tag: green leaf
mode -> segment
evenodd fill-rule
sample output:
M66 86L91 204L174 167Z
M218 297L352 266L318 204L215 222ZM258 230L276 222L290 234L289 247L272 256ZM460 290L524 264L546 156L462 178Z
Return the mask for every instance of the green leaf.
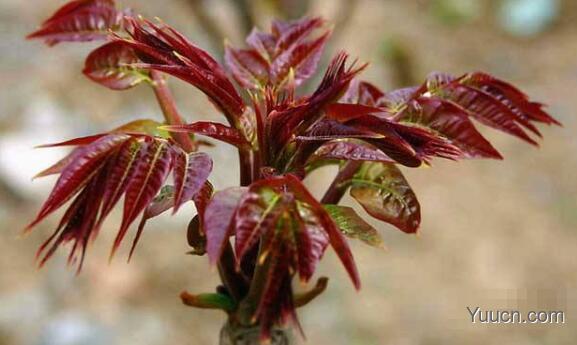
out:
M401 172L395 165L390 163L365 162L351 181L352 186L350 193L353 198L357 200L366 211L372 216L395 226L406 233L415 233L419 227L421 219L420 206L415 194Z
M342 233L349 238L357 239L373 247L384 248L383 240L378 231L359 216L353 208L344 206L326 204L324 207L327 211Z

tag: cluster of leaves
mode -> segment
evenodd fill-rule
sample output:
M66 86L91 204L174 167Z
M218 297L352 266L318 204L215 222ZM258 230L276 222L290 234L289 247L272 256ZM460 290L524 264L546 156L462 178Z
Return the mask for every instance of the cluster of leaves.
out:
M53 190L30 228L73 198L54 235L41 247L42 263L64 242L73 241L71 261L80 249L83 257L88 241L96 235L104 219L124 194L123 220L112 250L117 248L137 216L144 214L134 242L138 240L145 220L193 199L198 213L189 226L189 242L198 254L208 253L209 261L219 266L225 287L216 295L182 295L185 303L201 307L221 307L237 320L261 323L265 339L274 325L290 319L296 321L295 308L307 302L323 290L327 280L321 278L316 288L301 297L293 294L291 283L295 276L308 283L329 244L335 250L357 289L361 283L345 236L379 247L383 245L378 233L351 208L337 205L346 189L370 215L411 234L420 226L420 207L416 196L397 166L418 167L436 157L454 160L476 158L502 159L500 153L477 131L474 120L534 144L539 132L534 123L560 124L512 85L483 73L471 73L458 77L433 73L422 85L385 93L370 83L355 78L367 65L347 64L347 53L338 53L330 63L319 85L310 95L296 95L297 88L314 74L330 32L320 18L306 18L292 22L273 21L270 33L254 30L246 40L248 49L236 49L227 44L224 59L229 72L212 57L169 26L131 15L132 11L116 9L113 0L75 0L60 9L29 37L43 39L50 45L68 41L108 40L87 57L84 74L94 81L113 90L125 90L145 81L153 87L168 123L138 121L108 133L72 140L50 146L75 145L75 149L67 157L40 175L61 174ZM184 124L169 98L160 72L182 79L204 92L229 124L202 121ZM191 134L207 136L239 148L242 186L214 192L207 180L213 164L208 155L196 152L199 142ZM321 201L312 196L301 181L315 168L328 164L339 164L340 172ZM171 170L175 185L162 188ZM227 72L246 93L244 99Z
M141 213L145 214L144 221L152 213L158 213L158 207L166 209L173 207L175 212L185 202L195 197L204 186L212 169L212 160L207 154L198 152L187 153L171 139L163 136L156 129L161 124L151 120L137 120L111 132L43 146L47 147L68 146L75 145L75 149L59 162L37 175L38 177L56 174L60 175L50 195L33 221L28 227L30 229L63 205L70 199L74 198L52 236L42 245L37 254L42 255L41 266L51 256L61 243L71 241L75 242L69 256L69 261L75 261L79 250L81 255L78 267L80 270L89 239L94 239L104 220L124 194L124 205L123 220L113 246L113 254L117 249L131 225ZM161 206L167 203L163 198L155 199L172 170L174 184L169 206ZM133 242L131 255L144 227L140 226Z

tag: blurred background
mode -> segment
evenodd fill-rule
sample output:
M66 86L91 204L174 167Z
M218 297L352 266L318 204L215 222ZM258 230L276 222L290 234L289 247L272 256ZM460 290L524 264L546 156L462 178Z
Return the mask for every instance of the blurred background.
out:
M564 124L564 128L543 128L545 139L539 149L488 130L483 130L505 157L505 161L435 162L433 168L404 171L421 201L423 220L420 236L407 236L389 226L374 222L386 240L387 252L352 242L364 287L356 293L333 253L329 251L318 272L331 278L326 294L298 312L310 344L393 344L397 345L478 344L577 344L577 142L575 138L577 99L577 2L572 0L315 0L236 0L179 0L149 1L126 0L121 2L148 17L158 16L216 55L220 54L224 37L238 46L251 26L267 27L273 16L296 17L304 13L323 16L335 24L335 33L324 60L341 48L372 64L363 76L385 90L420 83L431 70L459 74L480 69L517 84L534 99L548 104L550 112ZM23 38L65 0L24 1L0 0L0 212L0 345L121 345L214 344L225 315L183 307L178 297L179 291L211 292L218 282L216 272L208 267L206 258L186 256L185 227L194 210L189 206L174 217L162 216L150 221L132 263L126 264L127 248L109 264L107 258L120 215L118 211L106 224L100 237L90 249L83 271L78 277L65 264L66 250L62 250L41 271L35 268L34 251L55 226L59 217L52 217L24 239L18 234L38 209L56 179L47 178L30 182L33 175L64 155L63 149L32 149L36 145L104 131L135 118L161 118L151 92L144 86L119 94L87 81L81 73L84 57L96 44L62 44L54 50ZM567 316L565 325L472 325L467 307L505 310L563 310ZM176 80L170 81L183 114L189 119L221 120L201 93ZM225 144L209 150L217 163L212 179L218 189L237 184L236 153ZM334 171L327 168L314 176L310 184L319 195Z

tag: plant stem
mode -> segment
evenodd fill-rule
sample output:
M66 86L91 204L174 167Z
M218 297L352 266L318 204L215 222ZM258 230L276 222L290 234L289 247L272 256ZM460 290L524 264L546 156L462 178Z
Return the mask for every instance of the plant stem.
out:
M347 186L342 184L351 179L358 170L363 163L360 161L348 161L339 171L335 178L329 187L321 200L321 203L326 204L338 204L344 195Z
M261 329L259 325L246 326L233 322L230 319L221 329L219 345L259 345L263 344L260 338ZM279 327L274 327L271 331L271 338L267 344L272 345L289 345L294 344L294 337L290 329Z
M231 296L237 303L241 300L246 293L247 287L247 283L243 280L242 276L235 271L235 259L233 250L231 244L228 242L225 246L222 256L217 265L221 279Z
M240 172L240 186L249 186L253 181L253 156L251 150L243 148L239 148L238 151L239 156Z
M166 121L168 125L178 125L185 124L177 109L176 104L164 77L161 72L153 70L150 72L153 82L153 89ZM187 152L191 152L195 151L195 145L187 133L178 133L174 132L170 134L176 142Z
M246 292L247 287L240 274L235 271L235 257L230 242L225 248L222 256L218 263L218 269L223 283L235 301L238 302ZM153 88L167 123L170 125L179 125L184 123L178 111L173 97L163 76L160 72L152 70L151 75L153 82ZM192 152L196 149L194 144L190 137L185 133L179 133L173 132L171 134L174 140L187 152ZM241 176L248 176L248 184L250 184L251 171L250 168L250 159L248 160L249 170ZM248 151L250 157L250 151Z

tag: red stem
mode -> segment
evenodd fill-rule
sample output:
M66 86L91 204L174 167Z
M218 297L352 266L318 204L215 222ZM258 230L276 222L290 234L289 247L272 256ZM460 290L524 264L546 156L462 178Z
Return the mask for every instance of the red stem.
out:
M176 104L165 79L160 72L152 70L150 73L153 81L153 89L168 125L178 125L185 124L177 109ZM185 133L180 133L172 132L171 135L176 142L187 152L192 152L196 149L194 144L190 137Z
M363 163L360 161L348 161L339 171L335 178L329 187L321 200L321 203L326 204L338 204L344 195L347 187L344 183L352 178L358 170Z
M246 285L239 274L235 270L235 262L234 253L229 243L218 263L218 267L221 279L233 298L238 302L243 295ZM163 76L160 72L152 70L150 73L153 81L153 88L167 123L170 125L179 125L184 123L178 111L173 97ZM191 138L185 133L180 133L172 132L171 135L176 142L187 152L194 152L196 148ZM248 162L248 172L241 168L241 174L246 180L246 185L250 184L251 173L251 169L250 151L239 151L241 154L241 162ZM243 153L248 155L248 159L242 159Z

